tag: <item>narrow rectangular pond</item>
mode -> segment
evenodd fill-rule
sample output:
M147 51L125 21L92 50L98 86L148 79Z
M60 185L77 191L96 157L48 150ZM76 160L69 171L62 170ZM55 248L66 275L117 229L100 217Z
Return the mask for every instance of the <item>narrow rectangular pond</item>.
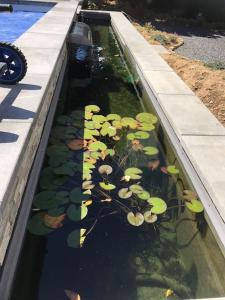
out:
M170 160L175 155L167 152L160 123L151 112L144 113L144 106L135 86L135 77L130 72L124 60L110 27L105 25L91 25L96 50L96 61L91 84L87 87L74 87L73 69L69 67L66 74L59 104L34 202L10 300L78 300L144 300L179 299L193 299L225 296L225 260L205 219L202 205L194 191L190 188L176 159Z

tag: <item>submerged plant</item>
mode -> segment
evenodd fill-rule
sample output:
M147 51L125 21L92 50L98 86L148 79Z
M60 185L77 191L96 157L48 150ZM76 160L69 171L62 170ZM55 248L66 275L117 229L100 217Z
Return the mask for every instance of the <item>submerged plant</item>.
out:
M70 247L80 247L99 219L108 215L117 214L128 224L138 227L144 224L151 226L161 222L164 216L171 209L171 204L152 191L147 184L148 176L146 172L160 172L166 176L178 176L179 172L175 165L160 166L159 151L155 138L154 130L157 122L156 116L145 112L139 113L136 118L122 117L117 114L111 114L104 116L99 114L100 108L95 105L87 105L84 112L75 110L68 116L61 116L57 119L57 123L52 132L50 139L51 145L47 148L48 165L43 171L39 184L41 190L35 197L33 205L35 209L40 211L34 214L29 223L30 233L42 235L47 234L62 226L68 220L78 223L73 231L68 235L67 242ZM203 211L203 207L196 194L190 191L185 191L181 206L186 207L192 212L199 213Z

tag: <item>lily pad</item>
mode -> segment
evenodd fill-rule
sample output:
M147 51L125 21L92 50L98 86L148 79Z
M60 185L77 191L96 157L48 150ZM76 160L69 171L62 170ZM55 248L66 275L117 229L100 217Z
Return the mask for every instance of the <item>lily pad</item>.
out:
M86 190L90 190L94 188L96 186L91 182L93 181L83 181L82 188L82 189Z
M60 203L60 202L56 197L56 192L54 191L44 191L39 193L35 196L34 201L34 203L33 201L34 206L40 209L49 209L57 207Z
M108 114L106 118L108 121L121 120L121 116L120 116L117 114Z
M30 220L28 224L28 228L29 232L35 235L46 235L52 232L53 230L52 228L48 227L43 223L43 219L44 215L43 213L39 213L35 215L30 219Z
M141 123L138 125L138 129L142 131L151 131L155 130L155 126L153 124L147 123Z
M84 195L81 189L79 188L75 188L70 192L69 197L71 202L76 203L83 203L81 202L85 201L89 199L89 196L88 195Z
M111 137L115 136L117 132L115 127L110 124L109 122L105 122L102 126L102 128L100 132L102 136L106 136L109 135L107 136Z
M105 152L106 155L113 156L115 155L115 150L113 149L107 149Z
M68 235L67 240L67 245L72 248L80 248L82 245L81 238L82 240L82 229L76 229L74 230ZM77 295L79 294L73 293L73 294ZM68 296L68 291L67 294ZM84 228L83 230L85 230ZM79 299L78 297L77 299Z
M86 106L85 107L85 111L89 112L93 112L98 113L100 111L100 107L96 105L88 105Z
M112 122L112 125L117 129L122 129L123 126L121 121L120 120L116 120Z
M191 211L195 213L199 213L203 212L204 208L202 204L199 200L196 199L192 199L190 202L186 201L185 204L187 208Z
M176 168L176 166L172 165L168 166L167 165L167 170L169 174L175 174L173 175L179 174L179 169Z
M155 124L155 122L156 124L158 120L156 116L150 113L142 112L144 113L140 113L136 116L136 120L137 120L142 123L142 122Z
M102 174L107 174L107 175L111 174L113 170L111 166L107 165L101 165L98 169L99 173Z
M113 190L117 187L116 186L110 183L100 182L99 184L101 188L103 188L105 190Z
M131 185L129 188L131 192L132 191L134 194L138 194L143 192L143 188L139 185L137 184L133 184L135 185Z
M100 124L106 121L106 118L102 115L94 115L92 118L93 121L97 123L101 123Z
M101 124L99 122L93 121L89 121L85 120L84 127L85 125L85 128L93 130L94 129L100 129L101 128Z
M55 208L48 210L48 215L53 216L59 216L63 214L65 210L65 207L58 207L56 208Z
M156 214L160 214L164 213L167 209L167 205L165 201L163 199L156 197L152 197L147 200L150 204L151 206L152 204L151 213Z
M122 117L121 123L123 127L129 127L131 129L136 129L138 125L137 121L135 119L128 117L124 117L123 119Z
M64 125L71 124L73 120L68 116L64 115L62 115L57 118L57 123L61 125Z
M144 214L144 219L146 223L154 223L156 222L158 218L156 214L152 214L152 212L150 211L146 211Z
M147 200L151 197L150 196L149 192L145 191L143 191L137 194L137 195L139 199L143 200Z
M53 171L55 174L60 175L64 175L73 176L76 170L77 166L77 164L73 162L67 162L65 163L59 167L58 168L54 168Z
M128 188L123 188L119 190L118 194L121 199L127 199L131 197L132 196L132 192L131 190L130 192Z
M134 226L141 226L143 224L144 220L144 216L140 213L138 213L134 214L133 212L129 212L127 215L127 219L129 223L130 224Z
M77 207L76 205L72 204L71 204L67 210L67 215L70 220L77 222L85 218L88 212L88 210L86 206L81 206Z
M129 168L125 170L125 174L126 176L130 176L130 178L135 180L140 179L141 179L140 173L141 174L142 174L142 170L141 170L137 168Z
M144 147L143 149L146 155L150 155L151 157L151 155L155 155L159 153L159 150L155 147L147 146L149 147Z
M92 130L85 128L83 134L84 139L92 139L95 137L93 136L98 136L100 135L99 131L95 129L96 130Z
M75 121L80 121L84 119L84 111L82 110L75 110L70 113L70 117Z
M92 151L103 151L107 149L107 147L105 143L98 141L91 143L89 147L89 150Z

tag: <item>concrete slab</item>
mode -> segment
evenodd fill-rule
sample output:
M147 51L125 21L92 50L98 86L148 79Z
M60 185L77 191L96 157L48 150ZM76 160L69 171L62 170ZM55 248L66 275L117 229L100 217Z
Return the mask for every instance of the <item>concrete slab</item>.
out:
M0 118L2 122L31 122L35 117L43 98L49 82L49 78L48 75L37 75L33 74L31 75L27 75L21 82L14 86L0 86Z
M147 82L155 94L162 94L183 95L194 95L194 94L190 89L183 81L175 72L161 71L143 71L144 76Z
M225 135L225 129L222 125L206 107L202 103L198 97L190 95L168 95L158 94L157 98L165 114L172 126L179 139L181 135Z
M20 49L24 54L27 60L28 67L27 74L46 74L50 75L53 71L59 56L59 49L55 49L35 48L31 48L21 47Z
M204 185L219 213L224 222L225 222L225 161L225 136L183 136L181 142L181 143L191 162L196 171Z
M26 32L20 38L16 40L15 45L16 45L20 48L22 47L47 49L45 48L52 49L61 49L63 42L64 44L65 39L65 35L63 34L52 34L44 33L30 32Z
M155 51L159 54L162 54L169 53L169 49L168 51L164 46L160 45L152 45L152 47L154 50Z
M153 53L152 54L140 55L139 54L134 57L136 57L136 61L140 69L146 71L173 71L173 70L160 56Z

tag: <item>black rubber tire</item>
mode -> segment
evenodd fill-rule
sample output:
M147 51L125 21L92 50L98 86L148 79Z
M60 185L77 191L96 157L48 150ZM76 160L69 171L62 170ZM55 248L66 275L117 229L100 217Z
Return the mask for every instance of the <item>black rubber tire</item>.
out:
M17 83L23 79L26 74L27 70L27 63L26 59L24 55L19 48L18 48L14 45L10 43L4 42L0 42L0 48L2 47L7 48L11 50L16 53L16 54L20 60L21 69L19 74L15 80L4 80L0 78L0 84L12 85Z

